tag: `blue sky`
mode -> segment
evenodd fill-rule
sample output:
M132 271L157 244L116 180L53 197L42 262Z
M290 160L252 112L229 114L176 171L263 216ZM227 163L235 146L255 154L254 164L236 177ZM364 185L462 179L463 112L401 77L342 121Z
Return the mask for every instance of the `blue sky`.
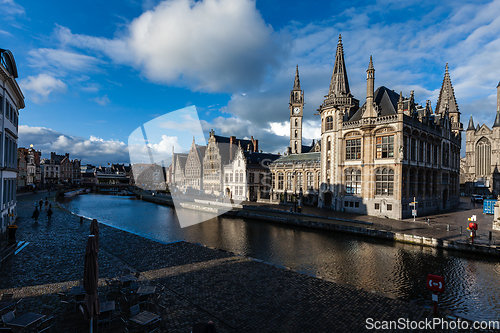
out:
M19 74L18 81L26 98L26 107L20 113L19 147L32 144L46 156L53 150L60 154L67 152L86 163L103 164L110 162L129 163L128 137L138 127L165 113L195 105L205 134L212 128L220 135L257 138L261 149L268 152L283 152L288 143L288 100L294 77L295 65L299 65L301 85L305 92L304 140L308 142L319 137L319 116L314 115L329 87L338 35L342 34L349 82L354 96L363 102L366 94L366 69L371 54L376 68L376 86L383 85L407 95L414 89L416 101L423 105L428 98L435 107L447 62L465 128L472 113L476 124L493 125L496 108L496 87L500 80L500 1L426 1L412 2L387 0L373 1L319 1L312 3L297 1L204 0L195 2L186 0L157 1L153 0L87 1L52 1L48 4L40 1L0 0L0 47L12 50L16 60ZM157 148L166 150L172 141L166 140Z

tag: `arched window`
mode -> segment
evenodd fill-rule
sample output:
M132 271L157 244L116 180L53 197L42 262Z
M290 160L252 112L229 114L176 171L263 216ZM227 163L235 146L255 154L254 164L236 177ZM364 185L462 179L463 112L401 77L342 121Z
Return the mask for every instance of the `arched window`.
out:
M488 139L482 137L476 145L475 154L476 162L475 167L476 165L476 176L489 176L491 173L491 145Z
M295 130L295 138L299 137L298 136L298 132L299 131Z
M392 196L393 194L394 172L392 169L386 168L382 168L384 169L377 169L376 174L376 195Z
M326 131L334 129L333 128L333 118L332 116L328 116L326 119L326 127L325 129Z
M289 190L293 190L293 174L291 173L287 173L287 180L286 189Z
M298 119L295 119L295 127L298 127Z
M296 186L296 190L298 190L302 189L303 185L303 174L300 172L297 173Z
M351 194L361 194L361 171L358 169L346 169L345 172L345 184L346 194L350 195Z
M308 190L312 190L314 187L314 174L312 172L308 172L307 175L307 188Z
M279 173L278 176L278 190L283 190L284 178L284 177L283 173Z

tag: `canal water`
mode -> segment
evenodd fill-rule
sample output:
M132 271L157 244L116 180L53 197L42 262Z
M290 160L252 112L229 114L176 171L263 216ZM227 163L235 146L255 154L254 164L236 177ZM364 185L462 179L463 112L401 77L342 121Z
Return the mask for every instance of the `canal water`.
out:
M149 238L164 242L184 240L222 249L331 279L339 283L352 285L432 305L431 294L425 287L427 274L444 275L446 283L446 291L440 298L440 304L469 318L476 320L500 320L500 261L496 258L485 260L483 256L472 255L464 253L383 241L365 237L357 237L352 235L297 227L291 227L248 219L239 219L218 217L187 228L180 228L175 212L172 208L141 201L131 197L87 194L75 197L62 203L66 208L79 215L98 219L99 222Z

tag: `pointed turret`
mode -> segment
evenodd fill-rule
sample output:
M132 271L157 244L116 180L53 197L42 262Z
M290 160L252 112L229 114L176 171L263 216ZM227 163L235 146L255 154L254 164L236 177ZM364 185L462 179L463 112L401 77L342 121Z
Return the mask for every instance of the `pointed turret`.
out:
M500 127L500 111L497 111L496 117L495 120L493 127L493 128L498 127Z
M301 90L300 85L299 73L298 69L298 65L296 65L296 69L294 85L293 90Z
M443 81L438 100L436 105L436 109L435 114L445 114L447 108L450 115L454 113L459 114L459 110L457 102L454 93L454 91L449 74L448 68L448 64L446 64L444 77ZM456 120L459 121L459 119Z
M372 56L370 56L370 60L368 69L367 70L367 87L366 104L366 108L363 114L363 118L368 118L377 117L377 116L374 105L374 83L375 75L374 77L375 70L373 65Z
M467 131L471 130L475 130L473 119L472 115L471 114L468 126Z
M339 39L337 47L336 54L335 62L330 85L329 92L329 96L334 97L346 97L350 96L350 91L346 69L344 58L344 54L342 40L341 35L339 35Z

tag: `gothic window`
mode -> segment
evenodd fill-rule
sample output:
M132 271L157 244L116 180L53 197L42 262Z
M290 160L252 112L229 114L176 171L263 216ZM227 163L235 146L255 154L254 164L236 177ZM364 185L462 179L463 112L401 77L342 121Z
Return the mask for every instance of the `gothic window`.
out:
M292 190L293 184L293 174L291 173L287 173L287 182L286 186L287 190Z
M376 146L377 153L376 157L379 158L390 158L394 157L394 136L384 136L382 137L377 137L376 140L377 145Z
M332 138L328 137L327 145L327 149L326 149L328 153L331 149L331 139Z
M361 194L361 171L358 169L346 169L345 172L345 187L347 195L352 194Z
M312 190L314 187L314 174L312 172L308 172L307 175L307 189Z
M412 138L411 139L410 156L410 160L415 161L416 159L416 139Z
M326 119L326 127L325 129L326 131L334 129L333 128L333 118L332 116L328 116Z
M438 154L438 147L437 145L433 145L433 164L438 164L438 158L437 160Z
M429 163L431 162L431 155L432 145L429 143L427 143L426 146L426 161L424 162Z
M443 146L442 151L442 162L443 166L449 167L449 145L445 143Z
M298 127L298 119L295 119L295 127Z
M355 139L351 140L346 140L346 158L347 160L356 159L360 159L361 157L361 139Z
M489 140L483 137L477 142L475 151L476 165L476 176L489 176L491 173L491 145Z
M298 144L296 140L294 144L295 150L295 152L298 152Z
M382 168L384 169L377 169L376 174L376 195L392 196L393 194L394 172L392 169L386 168Z
M298 132L299 131L295 130L295 138L299 137L298 136Z
M419 162L423 162L423 158L424 154L423 155L424 149L424 143L423 141L419 141L418 144L418 157L419 155L418 160Z
M299 190L303 187L302 182L303 184L303 175L300 171L298 174L297 172L296 188L298 190Z

